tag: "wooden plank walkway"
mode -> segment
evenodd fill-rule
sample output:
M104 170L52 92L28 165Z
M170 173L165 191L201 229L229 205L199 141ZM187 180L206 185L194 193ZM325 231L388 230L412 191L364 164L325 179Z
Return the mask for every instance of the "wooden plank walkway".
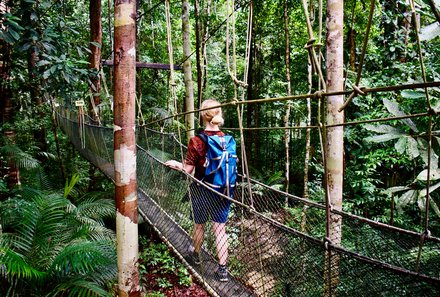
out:
M240 297L257 296L250 289L244 286L241 282L231 275L229 282L220 282L215 277L214 272L217 267L217 261L206 251L202 250L201 256L203 261L201 265L196 265L189 259L189 248L192 243L190 236L170 217L165 213L155 201L139 190L138 195L139 206L140 214L145 217L168 242L185 262L201 281L205 283L205 286L209 286L208 291L212 294L223 297Z

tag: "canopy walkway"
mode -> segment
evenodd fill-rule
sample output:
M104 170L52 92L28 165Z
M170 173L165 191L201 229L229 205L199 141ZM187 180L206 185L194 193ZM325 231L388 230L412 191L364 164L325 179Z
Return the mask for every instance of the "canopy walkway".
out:
M325 237L327 217L325 205L282 192L252 179L253 196L248 194L245 183L239 182L227 227L230 245L229 269L232 279L227 283L217 282L213 276L215 262L215 244L212 237L207 239L202 255L204 262L198 267L188 259L188 248L191 244L190 235L192 224L190 216L190 203L182 199L193 178L164 166L163 161L170 159L181 159L181 144L174 134L162 133L144 127L137 130L137 174L139 205L139 212L153 227L214 296L322 296L326 290L330 296L440 296L440 238L428 234L411 231L380 223L342 211L328 210L342 217L341 244L335 245ZM113 178L113 129L75 121L77 116L73 111L58 109L57 122L83 156L106 174L109 178ZM287 198L291 212L286 211L284 204ZM335 287L324 287L337 283ZM302 216L292 216L297 212Z

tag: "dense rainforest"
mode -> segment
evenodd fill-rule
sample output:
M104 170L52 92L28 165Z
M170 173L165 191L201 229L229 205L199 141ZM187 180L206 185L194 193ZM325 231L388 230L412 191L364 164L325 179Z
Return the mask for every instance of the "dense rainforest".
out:
M0 296L106 296L114 294L117 273L114 224L114 186L104 175L82 158L57 125L53 111L60 105L67 107L81 119L89 118L96 124L113 126L114 2L109 1L0 0L0 174ZM225 108L225 130L240 139L237 122L242 121L250 176L275 188L321 203L325 201L324 161L319 128L324 108L319 95L324 89L320 73L326 75L326 1L261 0L253 1L206 0L174 1L149 0L137 2L136 29L136 107L137 124L156 122L148 128L171 132L183 128L183 143L200 126L198 115L162 121L157 120L200 106L202 99L214 98L222 102L312 94L318 99L290 100L245 105L241 119L232 105ZM359 89L344 109L346 123L363 122L344 126L344 143L339 149L344 151L343 210L376 221L416 232L428 231L434 236L440 236L440 174L438 155L440 151L440 86L362 94L362 87L373 88L440 81L440 0L393 0L371 1L345 0L344 5L344 86L346 90ZM172 265L171 271L178 272L179 282L190 285L186 270L175 260L169 260L166 248L151 246L142 238L145 248L141 253L141 272L147 274L152 256ZM312 64L309 45L313 43L319 62ZM292 221L300 221L301 213L290 210ZM170 22L167 22L165 2L169 3ZM372 2L375 9L370 20L368 12ZM438 252L433 254L431 261L439 263ZM170 286L167 280L162 280L162 290ZM150 291L148 296L165 296ZM378 122L372 120L387 118L393 120ZM185 2L190 7L185 18ZM406 117L425 113L430 116ZM171 76L170 63L176 68Z

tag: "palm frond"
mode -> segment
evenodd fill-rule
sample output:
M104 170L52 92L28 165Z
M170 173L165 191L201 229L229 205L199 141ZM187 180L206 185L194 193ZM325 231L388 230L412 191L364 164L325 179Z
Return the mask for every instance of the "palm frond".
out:
M63 276L69 273L74 273L83 274L89 271L96 271L98 267L110 265L115 262L115 253L112 242L106 241L98 241L92 242L84 240L74 242L69 245L65 246L63 250L57 255L52 264L50 269L54 275Z
M67 282L62 282L51 291L47 296L54 297L62 295L64 296L67 291L69 296L82 297L90 297L94 296L99 297L110 297L111 295L100 286L93 281L85 280L81 278L74 278L76 279L71 279Z
M105 227L101 218L110 214L110 209L115 210L111 200L105 200L89 197L81 201L76 205L59 193L46 194L45 192L26 189L28 190L15 192L17 197L0 202L0 221L2 228L0 235L0 278L7 280L5 288L27 296L31 293L41 296L38 292L51 291L50 296L60 296L60 294L71 296L108 296L104 288L109 283L115 280L117 271L116 263L115 238L113 231Z
M79 178L79 174L74 174L71 179L72 180L68 181L66 179L66 184L64 188L64 197L67 198L70 193L73 189L76 183L78 182Z
M47 273L43 271L37 269L28 263L25 256L6 247L0 247L0 267L4 268L0 270L0 274L3 278L7 279L11 279L15 278L24 279L36 281L40 281L46 277Z
M98 200L93 197L89 197L89 198L81 200L81 203L77 206L77 211L79 215L91 218L96 219L110 218L115 217L115 207L114 200L108 199L98 199Z
M14 145L6 145L2 147L0 147L0 154L6 156L12 161L14 165L21 169L33 169L38 167L42 164L40 162L29 154L21 150L18 146Z

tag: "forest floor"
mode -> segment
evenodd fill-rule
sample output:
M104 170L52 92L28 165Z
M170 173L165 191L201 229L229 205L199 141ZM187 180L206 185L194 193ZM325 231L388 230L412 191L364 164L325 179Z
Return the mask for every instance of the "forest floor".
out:
M204 288L199 284L195 278L191 276L186 268L178 259L169 248L151 233L149 239L141 238L139 265L142 297L178 297L182 296L201 297L208 297L210 296Z
M153 273L143 274L143 292L142 296L149 297L177 297L181 296L202 297L208 297L210 296L203 287L196 282L192 280L191 284L181 284L178 276L172 274L166 275L160 275ZM164 287L163 288L164 278L166 278L168 282L168 286Z

